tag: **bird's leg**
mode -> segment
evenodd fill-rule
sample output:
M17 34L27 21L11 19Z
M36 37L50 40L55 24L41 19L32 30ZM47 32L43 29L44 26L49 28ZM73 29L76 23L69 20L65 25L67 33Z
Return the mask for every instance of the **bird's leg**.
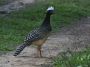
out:
M41 45L37 47L38 55L40 57L42 57L41 46Z

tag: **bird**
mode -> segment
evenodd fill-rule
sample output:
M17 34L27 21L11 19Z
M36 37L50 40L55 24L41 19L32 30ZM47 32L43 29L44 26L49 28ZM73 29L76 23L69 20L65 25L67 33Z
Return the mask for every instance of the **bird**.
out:
M42 57L42 51L41 50L42 46L46 41L50 34L52 30L52 25L51 27L50 18L52 14L53 16L54 12L54 7L53 6L49 6L46 11L45 13L46 13L45 17L42 23L39 28L37 28L31 31L25 38L23 43L18 47L13 55L13 56L17 56L18 55L22 52L24 48L33 44L37 46L37 51L38 57Z

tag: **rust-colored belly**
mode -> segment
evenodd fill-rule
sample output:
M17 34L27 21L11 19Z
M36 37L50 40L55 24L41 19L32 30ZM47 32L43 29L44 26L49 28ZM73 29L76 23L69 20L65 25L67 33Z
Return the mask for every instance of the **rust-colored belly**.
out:
M46 37L42 39L40 39L36 41L32 42L32 44L39 46L43 45L47 39L50 33L45 33L45 35Z
M41 40L34 41L32 44L39 46L43 45L47 39L39 39Z

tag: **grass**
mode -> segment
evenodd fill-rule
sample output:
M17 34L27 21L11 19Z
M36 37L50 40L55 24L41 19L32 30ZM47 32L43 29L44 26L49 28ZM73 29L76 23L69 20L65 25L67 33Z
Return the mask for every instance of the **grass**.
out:
M88 50L85 50L81 52L67 53L62 53L61 55L54 59L53 63L54 67L90 67L90 49L86 49Z
M66 26L71 24L71 22L79 19L82 17L90 16L90 0L55 0L57 1L53 0L47 0L47 1L45 0L45 2L34 3L36 4L29 6L27 6L27 8L14 12L13 12L7 16L0 16L0 50L3 51L9 51L14 50L17 45L23 42L23 40L26 34L32 30L33 29L39 27L39 26L42 22L43 17L44 19L45 12L48 6L52 6L51 5L55 7L55 13L52 17L51 21L52 21L51 23L53 28L53 32L57 32L62 26Z
M0 5L1 5L5 4L7 0L0 0Z

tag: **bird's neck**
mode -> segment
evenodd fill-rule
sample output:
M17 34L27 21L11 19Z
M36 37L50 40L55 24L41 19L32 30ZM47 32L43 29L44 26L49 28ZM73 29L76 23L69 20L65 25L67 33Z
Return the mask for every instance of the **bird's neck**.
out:
M50 26L50 16L52 15L46 14L45 18L41 26Z

